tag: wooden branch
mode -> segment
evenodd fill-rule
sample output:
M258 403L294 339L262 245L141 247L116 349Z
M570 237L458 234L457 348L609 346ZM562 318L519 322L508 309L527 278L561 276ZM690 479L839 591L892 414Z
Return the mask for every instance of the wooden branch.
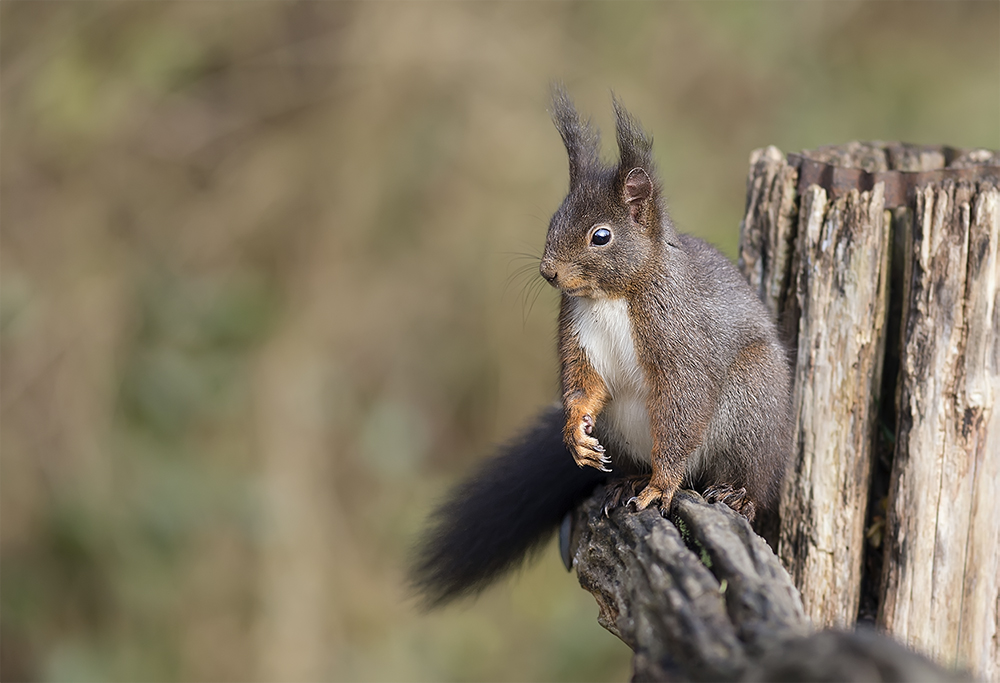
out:
M606 516L603 511L603 491L599 491L575 512L570 550L581 585L595 595L600 611L599 622L635 650L633 680L690 680L694 681L775 680L959 680L926 659L874 633L813 632L791 580L765 542L752 531L746 520L722 504L708 504L694 492L678 491L671 523L654 509L639 513L619 507Z

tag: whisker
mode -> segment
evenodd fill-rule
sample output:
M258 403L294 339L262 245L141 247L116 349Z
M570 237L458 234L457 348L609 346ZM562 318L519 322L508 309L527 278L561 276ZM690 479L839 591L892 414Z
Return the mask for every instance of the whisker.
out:
M541 276L528 282L522 293L522 325L526 327L527 321L529 319L534 306L542 292L547 288L548 284Z
M545 281L540 278L537 282L539 286L535 287L535 292L530 305L529 306L527 315L525 318L525 325L527 319L530 315L537 300L544 288Z
M521 281L526 277L530 277L533 273L537 272L537 264L532 263L521 266L513 272L508 274L505 280L501 295L501 299L505 296L507 291L515 281ZM522 288L525 285L522 281Z
M514 257L516 259L524 259L524 258L536 260L540 260L540 256L534 253L524 252L500 252L502 255Z
M513 272L509 271L508 272L510 275L515 276L523 273L530 272L538 270L539 264L537 261L533 261L533 262L521 265L516 268Z
M522 326L526 325L527 316L526 309L528 302L532 295L532 291L536 286L538 282L534 279L529 279L522 284L521 295Z
M505 282L502 290L501 299L505 296L508 289L515 281L521 280L539 267L540 257L535 254L521 251L522 252L502 252L506 255L510 257L507 264ZM512 271L512 267L514 263L527 261L527 263L523 263Z
M520 301L522 312L522 325L526 326L529 317L537 300L547 283L538 272L541 256L536 246L525 243L526 251L502 252L510 258L508 265L508 273L504 284L502 296L505 296L507 291L516 281L520 281ZM527 261L512 270L513 263Z

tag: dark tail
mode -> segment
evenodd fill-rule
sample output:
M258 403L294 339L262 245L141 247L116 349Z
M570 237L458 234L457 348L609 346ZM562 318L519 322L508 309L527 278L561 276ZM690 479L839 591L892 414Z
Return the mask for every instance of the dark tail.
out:
M426 607L438 606L461 596L478 592L501 575L517 566L548 539L566 514L607 476L594 468L578 468L562 441L564 417L561 408L553 407L543 412L529 430L500 449L499 453L453 489L448 499L432 515L431 526L421 540L411 572L412 585L423 595Z

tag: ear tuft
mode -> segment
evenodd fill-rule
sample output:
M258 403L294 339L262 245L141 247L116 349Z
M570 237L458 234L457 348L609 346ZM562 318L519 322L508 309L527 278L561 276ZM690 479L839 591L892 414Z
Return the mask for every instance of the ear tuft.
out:
M552 117L566 148L569 158L570 184L572 188L587 167L600 165L599 156L599 134L591 125L580 118L570 98L561 84L552 84Z
M616 116L616 129L620 158L617 173L617 186L624 202L628 207L633 220L641 224L647 224L655 210L654 196L658 190L653 177L652 140L644 133L640 125L624 107L617 97L612 97Z
M637 167L652 168L652 141L644 132L639 124L624 107L617 97L613 96L613 103L616 116L616 128L617 138L620 155L620 173Z

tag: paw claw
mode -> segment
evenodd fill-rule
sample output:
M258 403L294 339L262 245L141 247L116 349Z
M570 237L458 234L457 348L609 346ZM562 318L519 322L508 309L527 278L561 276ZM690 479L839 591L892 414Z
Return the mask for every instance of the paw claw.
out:
M605 450L604 446L600 444L596 438L588 435L588 425L592 427L594 421L586 415L573 431L567 432L566 441L578 466L590 466L605 472L610 472L608 466L611 461Z
M626 501L630 498L634 499L638 491L644 488L649 482L649 474L642 474L614 478L605 484L605 496L603 504L603 508L606 514L618 507L628 506Z
M737 489L728 484L717 484L707 488L703 494L706 502L723 504L745 517L751 523L755 517L755 506L753 501L749 498L745 486Z

